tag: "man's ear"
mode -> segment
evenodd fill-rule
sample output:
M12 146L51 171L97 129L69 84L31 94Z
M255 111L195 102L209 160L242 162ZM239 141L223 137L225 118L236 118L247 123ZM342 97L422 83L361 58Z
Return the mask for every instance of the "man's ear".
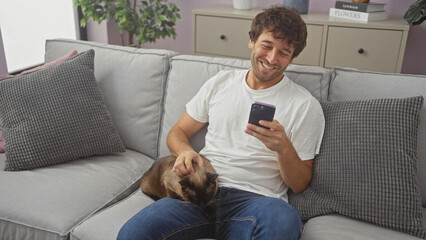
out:
M249 41L249 45L248 45L250 49L252 49L254 45L254 42L251 38Z

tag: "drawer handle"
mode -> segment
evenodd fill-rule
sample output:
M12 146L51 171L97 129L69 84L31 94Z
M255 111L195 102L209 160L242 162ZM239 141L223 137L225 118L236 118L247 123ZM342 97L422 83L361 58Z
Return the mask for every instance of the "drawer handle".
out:
M221 35L220 38L221 40L225 40L226 38L226 36L225 35Z
M358 48L358 53L361 54L362 54L366 51L362 48L360 48L359 50Z

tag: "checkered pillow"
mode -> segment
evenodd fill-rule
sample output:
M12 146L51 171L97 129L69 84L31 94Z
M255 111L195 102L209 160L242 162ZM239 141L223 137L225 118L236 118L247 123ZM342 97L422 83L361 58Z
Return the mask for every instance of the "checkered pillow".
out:
M424 238L425 232L422 223L422 209L419 191L416 180L416 171L417 133L419 122L419 116L423 103L423 96L403 99L383 99L359 101L327 102L322 103L326 123L324 135L320 153L314 162L313 178L311 183L305 191L299 194L289 193L289 202L299 210L303 220L307 220L316 216L335 213L370 222L383 227L403 232Z
M5 167L7 171L27 170L67 162L83 157L94 155L108 154L114 152L123 152L125 149L104 103L102 95L94 77L94 50L89 50L59 64L17 77L0 80L0 123L2 127L7 159Z
M64 61L77 55L79 53L75 50L71 52L60 58L56 60L42 65L31 69L27 70L15 75L2 75L0 76L0 80L6 78L19 76L23 74L28 73L42 69L61 63ZM4 142L1 133L1 124L0 126L0 153L4 153Z

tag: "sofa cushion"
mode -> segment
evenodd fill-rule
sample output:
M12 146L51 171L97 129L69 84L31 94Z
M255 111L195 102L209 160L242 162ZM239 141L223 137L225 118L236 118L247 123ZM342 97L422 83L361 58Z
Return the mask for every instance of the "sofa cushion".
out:
M248 69L250 66L250 61L248 60L233 59L229 58L216 58L200 56L180 55L172 58L170 62L170 70L167 83L164 107L164 111L159 149L160 157L170 155L170 153L166 143L167 136L170 130L185 111L186 104L198 91L207 80L222 70L234 69ZM195 150L198 151L204 146L204 139L207 127L205 126L204 128L194 135L190 141Z
M315 159L312 182L304 192L297 194L290 194L289 200L299 211L303 220L307 220L313 217L326 214L336 213L374 223L382 226L424 238L425 234L422 224L422 210L416 177L416 162L417 132L419 120L419 115L423 102L423 96L403 99L384 99L334 102L322 102L326 125L320 153Z
M420 238L404 233L384 228L359 220L357 220L340 215L336 214L330 215L316 217L310 220L304 225L301 240L340 240L345 239L380 240L420 240Z
M364 99L389 98L402 98L416 96L426 96L426 75L410 75L361 71L353 69L343 68L334 68L332 71L332 77L330 85L329 101L359 100ZM417 155L418 161L417 176L422 199L423 207L426 207L426 146L426 119L426 105L424 105L420 117L421 118L418 135L418 151Z
M0 200L0 239L4 240L21 239L40 239L68 239L70 230L94 213L122 199L138 189L141 176L152 164L153 160L145 155L135 151L127 149L125 153L89 157L59 165L36 169L30 171L8 172L2 170L5 164L5 154L0 155L0 189L2 193Z
M106 105L121 137L126 147L143 153L155 159L158 153L158 138L160 129L164 88L169 68L169 58L177 53L165 50L143 49L110 45L92 42L60 39L46 41L46 51L45 60L48 62L59 57L72 50L85 51L92 48L96 52L95 65L95 73L96 79L102 91Z
M325 101L327 100L329 84L331 76L331 72L327 69L319 67L313 66L304 66L302 65L290 64L286 70L285 73L291 80L305 88L316 98L320 101Z
M67 162L86 156L106 154L114 152L123 152L125 149L110 117L108 110L104 104L102 95L93 75L94 51L89 50L59 64L43 69L0 81L0 120L2 127L7 159L5 170L10 171L27 170Z
M237 69L250 69L250 60L245 60L226 58L218 58L199 56L180 55L176 56L171 59L171 67L168 78L166 92L163 122L160 140L160 156L166 156L170 154L166 144L166 137L171 128L177 121L184 112L186 103L195 95L203 84L210 78L222 70ZM309 90L313 96L320 100L326 99L329 82L329 78L331 74L328 70L317 67L310 67L295 65L290 65L285 72L291 80ZM192 146L198 151L204 146L204 139L207 127L204 127L202 130L192 137L191 142Z
M154 201L152 199L142 193L143 192L139 189L122 201L95 214L71 231L70 240L81 240L85 239L96 240L115 240L122 226L132 217L142 209ZM104 231L99 231L100 228Z
M72 230L70 236L70 240L116 240L118 234L122 226L132 217L142 209L154 201L149 196L144 195L140 189L139 189L122 201L115 204L98 212ZM198 239L201 240L214 240L212 239Z

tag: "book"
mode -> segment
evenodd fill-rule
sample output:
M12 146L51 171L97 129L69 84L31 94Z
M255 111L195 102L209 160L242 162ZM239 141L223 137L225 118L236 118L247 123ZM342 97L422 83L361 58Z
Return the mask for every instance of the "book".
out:
M384 8L384 6L387 4L381 3L371 3L373 2L367 3L358 3L343 1L336 1L335 6L336 9L348 10L362 12L378 12L386 10Z
M376 12L367 13L365 12L352 11L333 8L330 8L329 12L329 16L333 17L346 19L363 22L386 20L388 16L386 11Z

